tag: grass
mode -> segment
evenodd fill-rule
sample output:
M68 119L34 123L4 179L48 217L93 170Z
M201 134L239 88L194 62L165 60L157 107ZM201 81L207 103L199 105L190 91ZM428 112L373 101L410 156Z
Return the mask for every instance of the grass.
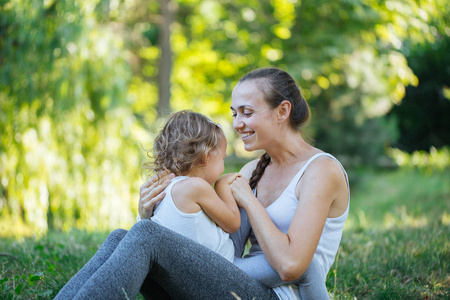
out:
M352 173L357 188L352 189L351 212L345 229L338 256L327 278L327 286L335 299L450 299L449 255L450 217L450 170L438 171L431 173L410 169L402 169L394 171L366 171Z
M337 258L331 269L327 279L327 286L331 296L335 299L450 299L449 285L450 281L449 273L450 199L450 170L438 171L431 173L410 169L400 169L387 171L373 170L362 170L351 172L352 194L350 215L346 226ZM74 230L70 232L49 232L46 236L22 239L2 238L0 245L0 299L52 299L62 287L87 261L94 253L106 236L107 232L88 233L83 231Z
M41 238L29 238L16 240L10 238L6 239L2 239L0 246L0 253L7 253L12 256L0 256L0 299L53 299L57 293L76 271L82 267L89 259L93 255L107 235L107 233L89 233L74 230L70 232L50 232L45 236Z

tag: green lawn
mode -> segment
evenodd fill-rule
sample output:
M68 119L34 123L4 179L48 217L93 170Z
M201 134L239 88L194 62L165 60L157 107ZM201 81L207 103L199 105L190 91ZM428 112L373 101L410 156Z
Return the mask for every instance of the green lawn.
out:
M333 299L450 299L449 285L450 281L449 270L450 202L450 170L428 173L410 169L400 169L387 171L364 170L350 172L352 188L351 209L338 256L328 276L327 285ZM52 299L58 291L70 278L94 253L108 233L89 233L74 230L68 233L60 232L50 232L43 238L11 239L2 238L0 245L0 299Z
M450 170L429 173L408 169L393 171L369 171L352 173L356 188L352 189L351 204L351 211L344 233L338 257L327 279L327 286L336 299L413 299L450 299L449 255L450 217Z

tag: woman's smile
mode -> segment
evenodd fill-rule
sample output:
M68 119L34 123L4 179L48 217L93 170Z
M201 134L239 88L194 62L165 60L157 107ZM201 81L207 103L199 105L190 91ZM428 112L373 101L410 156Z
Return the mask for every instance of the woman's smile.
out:
M243 140L247 139L248 138L254 134L255 132L253 131L251 132L242 132L240 133Z

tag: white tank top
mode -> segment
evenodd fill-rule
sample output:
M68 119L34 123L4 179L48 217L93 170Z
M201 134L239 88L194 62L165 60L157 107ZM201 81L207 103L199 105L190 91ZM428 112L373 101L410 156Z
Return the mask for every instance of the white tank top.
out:
M203 245L222 256L233 263L234 257L234 247L228 233L226 232L205 214L203 209L196 213L185 213L180 211L174 204L171 192L172 189L175 184L190 177L184 176L179 176L172 179L170 184L165 189L166 195L155 211L151 220L191 239Z
M347 183L349 189L348 179L347 175L343 167L337 159L328 153L318 153L309 159L307 162L294 177L286 188L278 198L270 205L265 209L274 223L282 232L287 233L289 227L293 218L298 202L295 191L297 184L308 166L312 161L321 156L326 156L331 158L338 162L344 173ZM325 279L337 253L342 235L344 224L347 218L349 210L349 204L350 198L349 196L347 208L341 216L334 218L327 218L317 247L314 256L318 259L323 271L323 278ZM261 248L257 241L253 231L250 231L250 239L252 246L249 252L248 256L263 255ZM274 289L281 299L291 299L292 297L287 298L279 296L286 295L292 295L292 292L288 284Z

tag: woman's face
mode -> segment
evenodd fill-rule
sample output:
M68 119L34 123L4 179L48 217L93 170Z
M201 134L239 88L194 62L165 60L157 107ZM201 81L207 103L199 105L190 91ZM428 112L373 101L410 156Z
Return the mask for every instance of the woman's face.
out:
M271 137L275 128L276 122L276 112L267 103L264 99L264 95L258 87L255 80L249 80L237 84L232 93L231 109L233 114L233 128L239 133L244 144L244 148L248 151L252 151L260 149L265 149L268 144L272 141ZM259 82L259 84L264 84L264 82Z

